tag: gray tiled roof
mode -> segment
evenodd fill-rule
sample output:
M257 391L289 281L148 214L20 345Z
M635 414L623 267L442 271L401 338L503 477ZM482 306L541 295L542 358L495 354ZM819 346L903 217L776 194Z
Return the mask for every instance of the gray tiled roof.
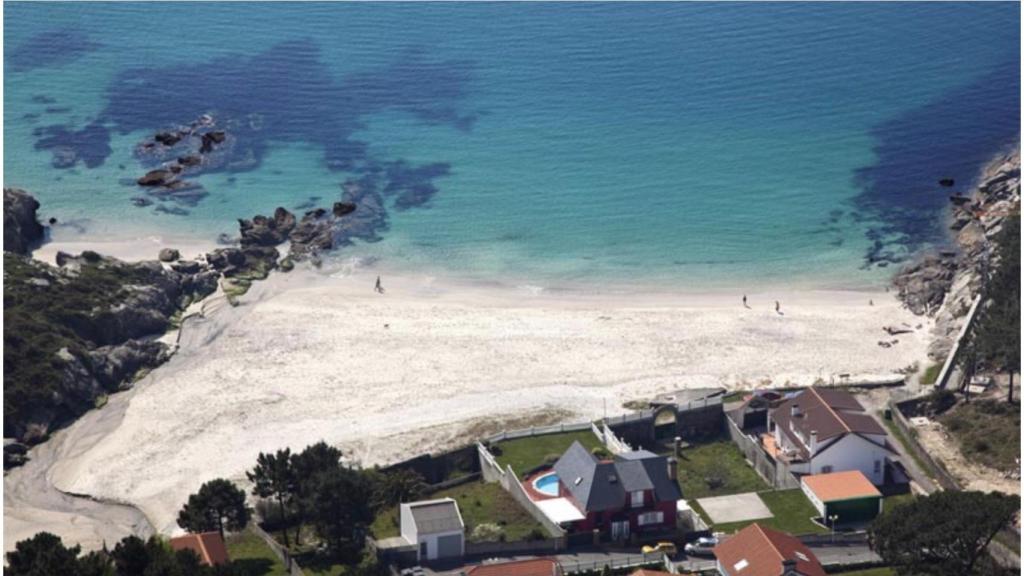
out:
M416 525L418 534L428 534L453 531L463 529L463 524L455 501L451 499L443 499L409 503L404 505L409 507L414 521Z
M622 454L611 462L601 462L584 448L579 442L574 442L556 463L554 469L562 483L580 505L588 512L618 509L626 505L627 492L653 489L657 501L677 500L682 496L677 483L669 478L666 458L647 451L639 451Z

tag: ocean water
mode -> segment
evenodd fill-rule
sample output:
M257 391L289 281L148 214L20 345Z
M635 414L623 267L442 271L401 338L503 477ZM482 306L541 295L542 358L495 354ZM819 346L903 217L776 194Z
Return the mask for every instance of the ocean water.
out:
M42 200L42 215L95 237L164 234L210 238L237 230L236 218L337 201L347 180L375 178L388 212L374 239L339 250L340 257L375 258L385 266L485 280L552 286L760 287L775 284L854 287L879 286L908 253L947 241L943 216L950 190L938 187L938 179L952 176L964 190L986 159L1019 139L1020 4L1013 3L418 3L8 3L4 4L4 185L24 187ZM237 138L228 167L194 177L208 194L196 202L159 201L137 208L130 199L147 195L133 181L153 165L135 154L136 144L159 130L187 123L206 113ZM66 162L69 149L78 156L72 167L55 167L55 150Z

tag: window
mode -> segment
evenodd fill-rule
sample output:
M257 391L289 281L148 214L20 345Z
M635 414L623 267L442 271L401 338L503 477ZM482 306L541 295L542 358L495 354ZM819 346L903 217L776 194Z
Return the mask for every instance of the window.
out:
M880 460L875 460L874 463L874 473L877 474L881 472L882 461Z
M638 517L638 525L642 526L652 524L660 524L664 522L664 513L659 511L660 512L652 512L640 514Z
M734 571L738 572L741 571L748 566L749 566L749 562L745 559L741 559L740 561L734 564Z
M630 494L632 494L632 507L636 508L637 507L642 507L644 503L644 495L643 491L634 491Z
M821 473L823 474L827 474L832 472L834 468L830 465L826 465L821 468Z

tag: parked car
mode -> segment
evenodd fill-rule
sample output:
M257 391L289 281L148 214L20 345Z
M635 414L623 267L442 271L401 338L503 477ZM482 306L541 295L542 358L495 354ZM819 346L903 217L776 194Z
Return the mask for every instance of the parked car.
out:
M642 551L644 554L659 553L667 554L669 556L675 556L678 552L677 546L671 542L658 542L655 546L648 545L642 546Z
M713 554L714 547L719 543L719 539L713 536L711 537L699 537L695 542L687 543L684 547L684 551L690 555L703 555L708 556Z

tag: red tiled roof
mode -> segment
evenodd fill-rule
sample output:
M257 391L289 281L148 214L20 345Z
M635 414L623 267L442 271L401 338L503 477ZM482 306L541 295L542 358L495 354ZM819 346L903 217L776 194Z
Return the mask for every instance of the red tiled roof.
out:
M212 566L226 564L229 560L224 540L218 531L190 534L170 539L170 546L175 551L188 549L196 553L204 565Z
M792 536L766 528L754 523L740 531L714 548L714 553L722 568L728 576L780 576L783 572L783 561L788 560L796 560L795 568L799 574L806 576L825 576L825 572L815 556L802 542Z
M478 565L471 568L467 571L467 576L561 576L562 570L556 561L546 558Z

